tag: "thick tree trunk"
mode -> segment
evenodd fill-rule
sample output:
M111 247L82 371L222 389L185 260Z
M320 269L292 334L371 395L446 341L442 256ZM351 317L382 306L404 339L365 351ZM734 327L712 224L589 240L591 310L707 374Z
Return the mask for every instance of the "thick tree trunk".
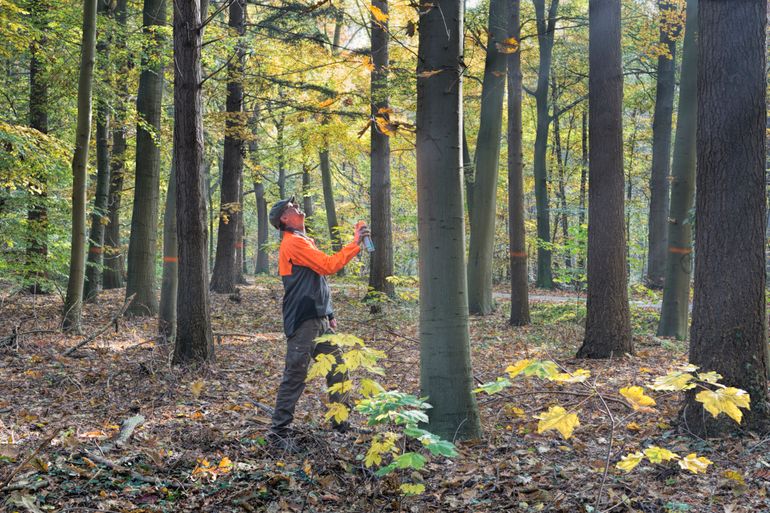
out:
M371 128L370 150L371 154L370 194L371 200L371 214L370 227L372 231L372 242L377 250L371 254L369 283L369 288L392 297L394 293L394 286L386 279L394 274L391 210L390 149L390 137L379 129L375 122ZM372 16L371 25L371 46L373 69L371 73L371 115L373 119L382 119L387 124L390 120L390 111L388 91L389 55L389 40L387 20L381 23ZM388 11L387 0L374 0L372 4L387 15ZM375 303L371 306L375 313L379 310L379 304Z
M511 313L509 321L511 325L522 326L530 323L528 295L527 249L526 244L523 182L522 119L522 79L520 50L508 56L508 168L509 196L508 200L511 280ZM512 0L508 33L519 42L520 36L520 8L521 0Z
M175 165L176 158L172 156L172 163L170 174L164 214L163 235L163 266L159 312L159 334L167 341L173 341L176 333L176 318L178 286L178 245L176 212L177 180Z
M622 111L623 85L620 36L620 0L592 0L589 5L589 175L588 283L586 327L584 343L576 355L581 358L600 358L621 357L627 353L633 353L627 292L626 241L624 226L624 187Z
M161 124L161 107L163 88L163 68L154 54L160 51L163 39L162 32L155 29L166 25L166 0L144 0L143 31L148 42L144 52L137 96L137 114L140 120L137 124L136 151L136 163L134 197L127 263L128 267L126 297L136 294L126 315L155 315L158 310L155 269L156 263L160 165L160 149L156 140L159 136Z
M488 20L488 39L482 90L480 121L475 153L475 179L473 187L473 208L470 212L470 240L467 267L469 312L472 314L487 315L493 312L495 305L492 294L492 260L494 247L495 221L497 210L497 195L498 169L501 141L503 101L505 90L507 55L498 50L507 38L508 12L507 0L490 0Z
M420 296L421 390L433 407L429 412L429 430L443 437L466 439L480 436L480 427L477 406L471 390L473 385L469 343L467 293L465 273L465 235L463 207L462 144L462 84L463 10L461 0L437 0L436 4L420 16L417 79L417 129L416 133Z
M697 170L695 280L693 314L689 360L703 371L715 371L722 375L724 384L745 390L751 397L751 409L745 413L743 428L762 432L770 428L770 408L767 391L767 341L764 261L765 257L766 87L766 44L767 4L765 0L732 1L700 0L698 33L700 41L721 44L698 44ZM715 419L705 412L691 391L683 411L688 428L700 436L726 435L739 427L723 415Z
M548 191L546 159L550 118L548 99L548 94L556 20L560 0L551 0L546 19L545 6L545 0L533 0L537 21L539 56L538 81L535 93L537 118L535 146L534 151L534 168L535 190L537 213L537 228L538 240L546 245L550 244L550 217ZM537 274L536 283L538 287L549 289L553 288L552 271L551 267L552 253L550 248L538 245Z
M173 29L175 70L174 93L175 118L174 135L174 164L177 174L177 222L179 263L177 313L177 330L173 360L175 364L183 364L206 361L214 358L214 349L212 336L208 294L206 204L203 187L202 167L203 159L203 137L201 107L201 16L198 0L178 0L174 2L175 8Z
M695 193L696 165L696 138L698 102L697 98L698 54L699 39L698 32L698 0L688 0L686 30L684 40L677 121L672 168L670 211L667 215L667 238L668 250L666 255L665 276L661 314L657 335L685 339L688 331L689 299L692 264L692 223L690 217Z
M68 286L63 311L63 330L73 332L80 332L85 266L87 167L91 125L93 73L96 44L96 20L97 0L86 0L84 5L80 71L78 86L78 110L75 149L72 164L73 179L72 200L72 236Z
M243 91L242 78L245 54L243 42L239 41L236 48L236 57L228 68L228 75L226 109L228 114L225 131L222 179L220 193L220 208L216 255L210 286L212 291L220 293L229 293L234 291L237 276L236 247L240 242L240 228L238 220L242 213L240 198L241 183L243 171L243 141L241 135L245 129L242 117L243 103ZM236 0L229 4L229 27L241 36L244 32L245 0Z
M669 206L669 186L668 177L670 172L672 119L675 85L675 69L676 43L661 22L660 41L668 50L670 55L659 55L657 66L657 80L656 97L653 127L652 164L650 183L650 206L648 222L648 259L646 283L649 288L662 289L664 281L667 239L667 222ZM658 0L659 9L661 18L677 8L677 3L670 0Z

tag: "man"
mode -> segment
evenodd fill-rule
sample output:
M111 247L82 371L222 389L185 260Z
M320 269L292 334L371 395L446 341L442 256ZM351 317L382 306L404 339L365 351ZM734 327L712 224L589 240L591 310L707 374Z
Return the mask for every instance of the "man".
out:
M328 342L314 343L315 338L327 333L333 333L337 325L331 304L330 291L325 276L338 272L359 253L363 238L370 235L369 229L363 224L357 226L354 240L334 255L327 255L316 247L313 240L305 234L305 215L292 197L274 203L269 215L270 224L281 231L282 240L279 251L279 270L284 286L283 311L284 331L288 339L284 373L277 395L270 436L271 443L283 449L293 449L289 427L293 419L296 404L304 389L309 364L317 355L323 353L335 355L338 363L342 363L339 349ZM345 373L335 373L333 368L326 377L328 387L348 379ZM347 394L334 393L329 396L331 402L347 403ZM344 432L348 429L348 423L333 423L333 429Z

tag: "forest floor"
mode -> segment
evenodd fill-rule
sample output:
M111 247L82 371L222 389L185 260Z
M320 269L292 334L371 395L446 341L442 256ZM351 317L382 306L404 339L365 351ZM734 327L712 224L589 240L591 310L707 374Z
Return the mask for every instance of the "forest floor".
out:
M280 310L282 291L278 279L261 277L255 284L242 287L239 301L224 295L212 295L212 315L216 340L216 362L193 370L170 366L170 348L156 341L156 320L145 318L124 319L68 358L61 353L107 324L123 302L123 290L106 291L84 311L84 336L64 336L57 331L61 301L58 296L36 297L17 295L0 299L0 508L8 511L115 512L197 511L292 512L448 511L653 512L769 512L770 440L751 435L723 441L697 439L676 423L681 395L656 394L657 406L650 412L634 412L617 392L620 387L645 384L686 361L686 343L653 337L658 313L653 309L632 308L636 354L610 361L585 361L573 359L582 337L583 303L532 302L533 325L518 329L507 326L507 303L501 302L496 314L470 320L474 376L479 383L493 381L511 364L522 358L552 359L571 370L589 369L601 397L578 385L557 384L520 376L500 395L478 395L483 439L457 443L459 455L453 459L433 458L419 471L403 470L379 479L363 462L372 437L359 413L350 416L356 431L342 435L331 431L323 420L325 394L320 379L310 383L298 406L296 421L302 452L281 454L266 444L269 413L282 372L285 347ZM364 287L333 291L340 332L352 333L388 355L380 382L387 388L419 394L418 306L408 300L385 305L383 315L373 316L361 301ZM621 456L654 444L684 455L694 452L713 461L705 474L690 474L673 462L654 465L644 462L628 474L615 467ZM537 416L556 403L580 415L580 425L567 441L554 431L537 434ZM145 418L126 443L111 445L124 421L138 414ZM414 497L399 494L400 477L425 484L425 492ZM14 329L23 335L8 340Z

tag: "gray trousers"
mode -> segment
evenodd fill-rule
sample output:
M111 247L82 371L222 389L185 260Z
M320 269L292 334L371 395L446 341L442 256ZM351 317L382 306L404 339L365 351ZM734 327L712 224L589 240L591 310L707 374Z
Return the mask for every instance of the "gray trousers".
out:
M276 404L272 419L271 431L278 435L284 436L288 434L290 425L293 420L296 404L304 389L309 365L318 354L333 354L338 364L343 363L340 348L327 342L317 343L313 341L317 337L334 331L330 328L328 318L310 318L302 323L288 340L283 377L277 393ZM348 373L335 373L335 367L326 376L327 387L348 379ZM348 405L348 393L334 393L329 395L329 401Z

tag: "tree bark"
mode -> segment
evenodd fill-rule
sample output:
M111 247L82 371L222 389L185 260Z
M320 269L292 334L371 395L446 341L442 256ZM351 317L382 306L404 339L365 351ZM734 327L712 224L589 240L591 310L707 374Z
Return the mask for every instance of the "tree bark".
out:
M311 190L311 184L310 167L307 163L303 163L302 178L302 190L303 210L308 218L312 217L314 213L313 200Z
M495 305L492 294L492 275L495 227L495 219L497 211L497 194L498 170L501 141L503 101L505 89L507 57L498 48L507 39L508 11L507 0L490 0L488 23L488 36L482 92L480 123L475 152L475 178L473 188L473 208L470 212L470 240L467 267L469 313L474 314L487 315L493 312Z
M369 288L393 298L395 286L386 279L394 274L391 213L390 136L382 131L376 122L372 124L370 135L371 171L370 180L371 214L370 225L375 252L371 253L369 281ZM389 40L387 20L381 22L371 17L371 43L372 61L374 68L371 72L371 119L382 119L386 125L390 120L390 111L388 89L389 57ZM389 13L387 0L373 0L372 4L385 14ZM375 302L372 306L373 314L379 312L380 304Z
M472 392L473 380L470 358L467 295L465 272L465 242L462 161L462 86L463 10L461 0L438 0L435 4L420 16L417 79L417 131L416 135L420 295L421 389L433 407L429 412L429 429L440 436L451 439L476 438L481 434L477 406Z
M81 52L81 61L78 88L78 110L75 149L72 164L73 179L72 200L72 235L68 285L63 312L63 329L68 332L79 332L81 327L81 319L85 265L86 223L86 189L88 156L91 124L93 73L96 45L96 20L97 0L86 0L84 4L83 17L83 30Z
M559 224L562 229L562 242L564 254L564 263L565 269L570 269L572 265L571 253L569 247L569 229L568 210L566 194L566 180L564 167L566 158L562 159L562 152L560 122L561 114L558 107L558 86L554 77L551 82L553 113L553 125L554 145L553 149L556 160L556 165L558 173L558 197L560 204L560 212L554 221L558 228ZM569 141L569 130L567 138Z
M226 123L220 197L220 205L219 224L215 262L211 280L211 291L221 293L230 293L234 291L237 276L236 247L240 242L240 234L238 218L242 213L242 206L240 202L240 190L243 171L243 132L245 128L242 117L243 103L243 89L242 80L245 52L244 43L239 40L235 51L237 56L228 67L228 77L226 107L228 115ZM234 0L229 6L229 27L243 37L245 26L244 22L245 0Z
M522 87L521 54L519 50L508 56L508 171L509 193L508 199L511 279L511 312L509 323L514 326L528 325L530 321L528 298L528 282L527 251L525 233L525 218L523 185L522 116ZM516 41L520 41L520 8L521 0L512 0L508 32Z
M657 335L685 339L688 331L689 299L692 264L692 225L690 217L695 193L696 165L696 141L698 102L697 98L698 90L698 0L687 0L687 18L683 49L677 122L672 167L670 211L667 215L667 237L668 249L666 256L665 275L661 313Z
M134 197L127 263L128 267L126 297L136 296L127 310L126 315L155 315L158 310L155 269L156 264L160 166L160 149L156 139L160 136L163 83L163 69L154 53L159 52L163 39L162 32L155 29L166 25L166 0L145 0L143 12L143 32L148 41L145 46L137 96L137 114L140 120L136 129L136 163Z
M176 334L176 324L178 285L178 246L176 204L177 190L177 175L175 167L176 158L172 155L172 163L170 174L164 214L163 235L163 266L159 312L159 334L167 341L173 341Z
M751 397L751 409L745 412L744 429L762 432L770 427L770 408L767 391L767 327L765 296L765 228L766 199L765 186L766 158L766 44L767 4L765 0L747 0L727 3L715 0L700 0L697 30L700 41L720 44L698 44L698 107L697 134L695 287L689 361L704 371L715 371L722 375L724 384L745 390ZM715 418L705 412L691 391L682 413L689 429L701 436L726 435L737 430L738 425L723 416Z
M633 353L627 292L626 241L624 226L624 187L622 111L623 83L620 36L620 0L592 0L589 5L589 174L588 284L585 341L576 356L580 358L600 358L621 357L627 353Z
M258 225L257 248L257 256L255 274L265 274L269 273L269 258L268 253L265 247L268 241L268 219L267 202L265 198L264 185L262 182L256 182L254 186L257 208Z
M336 211L329 157L328 142L325 141L321 151L319 153L320 165L322 180L322 184L327 220L333 251L337 252L341 250L342 246ZM337 273L340 277L345 274L344 268Z
M174 135L174 164L177 174L177 224L179 261L177 313L177 331L173 361L176 365L207 361L215 358L211 327L208 290L206 204L203 186L202 168L203 156L203 139L201 101L201 12L198 0L178 0L174 2L175 8L173 29L175 70L174 93L175 118Z
M661 20L660 43L666 47L670 55L658 56L656 98L653 126L652 165L650 180L650 206L648 222L648 264L646 282L647 286L654 289L661 289L664 283L667 239L667 222L669 206L669 184L668 179L671 167L671 144L672 118L675 86L676 50L676 41L671 39L669 31L665 29ZM677 3L671 0L657 0L661 18L677 8Z

